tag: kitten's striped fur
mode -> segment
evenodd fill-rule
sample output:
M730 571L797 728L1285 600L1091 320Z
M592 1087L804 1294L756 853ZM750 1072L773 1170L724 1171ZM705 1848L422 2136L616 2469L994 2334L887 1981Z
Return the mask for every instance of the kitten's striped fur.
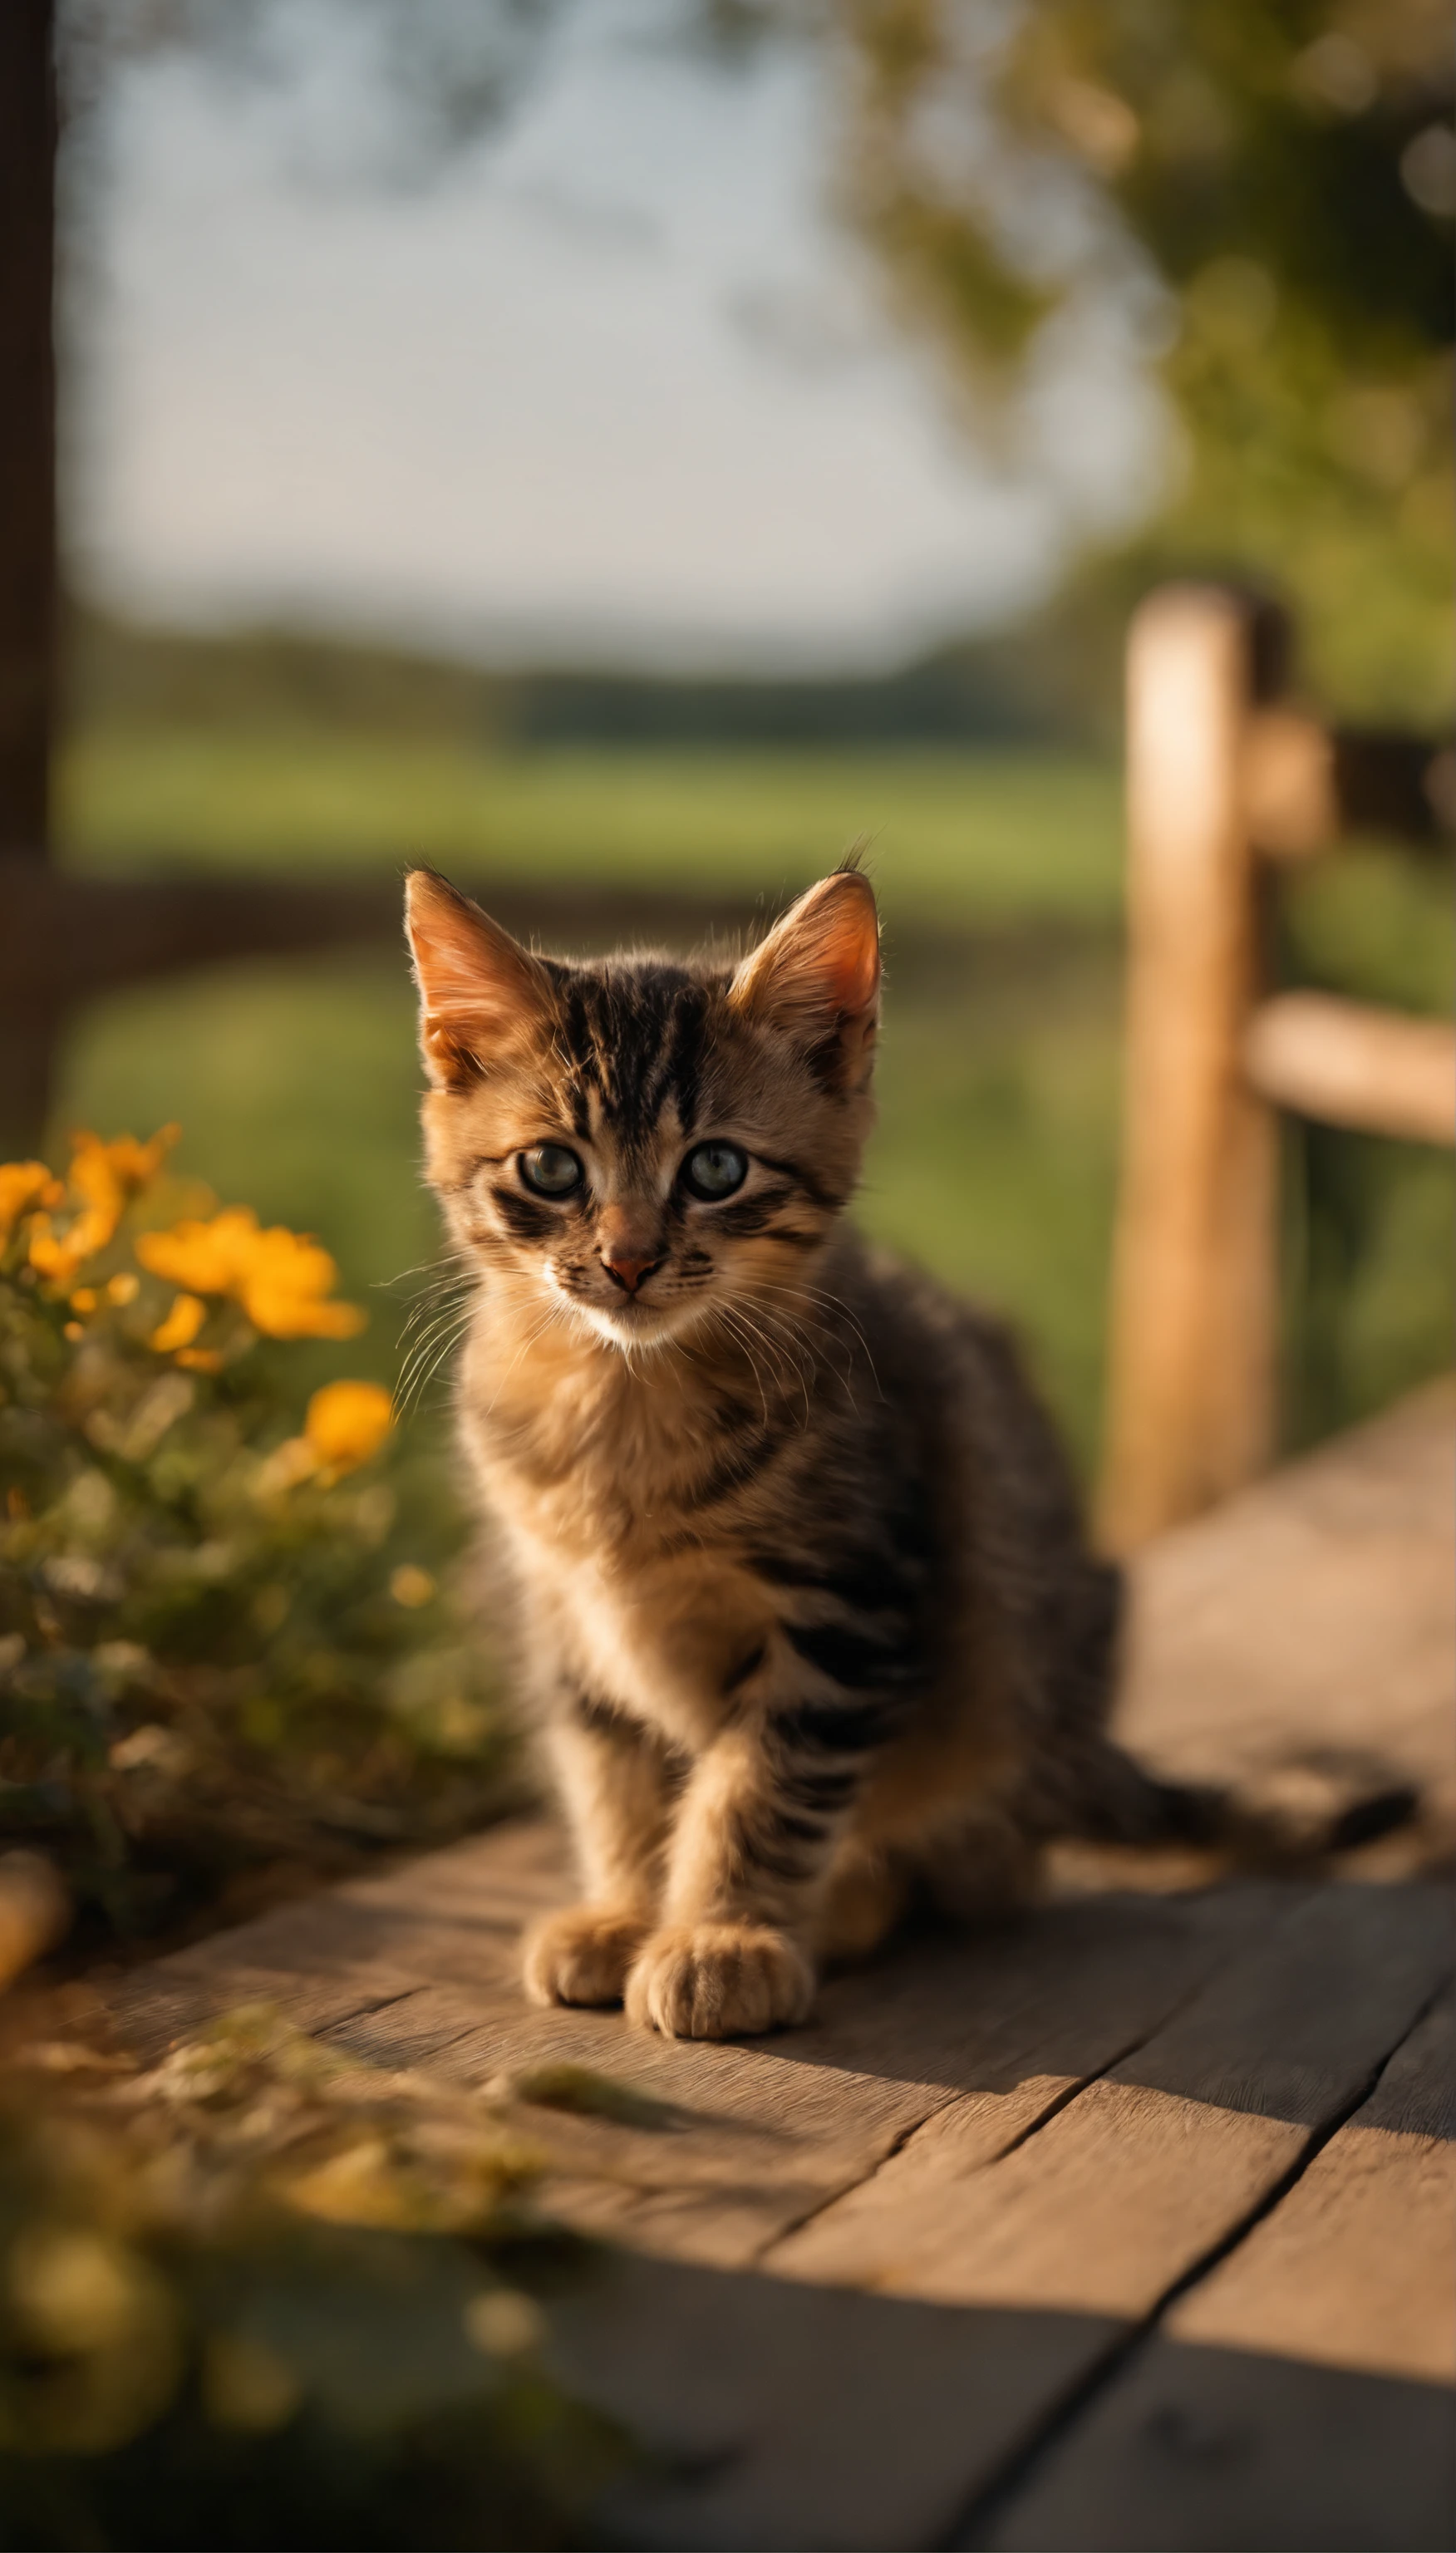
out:
M822 1957L870 1948L921 1884L959 1910L1018 1891L1045 1836L1064 1825L1136 1821L1151 1787L1102 1739L1117 1617L1117 1578L1086 1554L1064 1461L1002 1330L865 1246L843 1219L867 1135L879 986L877 922L869 884L850 866L814 887L740 965L637 955L579 965L531 956L428 870L409 879L409 934L421 992L428 1173L480 1284L460 1381L462 1440L515 1585L522 1672L579 1852L583 1902L539 1926L525 1948L526 1989L540 2001L624 2002L634 2019L683 2036L754 2032L804 2016ZM741 1148L751 1166L737 1194L707 1203L684 1186L685 1159L707 1139ZM583 1184L566 1199L531 1193L520 1157L544 1144L576 1155Z

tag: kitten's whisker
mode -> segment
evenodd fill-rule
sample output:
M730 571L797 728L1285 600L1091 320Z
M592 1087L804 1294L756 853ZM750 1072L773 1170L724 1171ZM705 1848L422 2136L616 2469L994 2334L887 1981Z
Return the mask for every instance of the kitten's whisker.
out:
M415 1406L421 1405L426 1391L456 1343L456 1337L449 1337L442 1341L434 1359L418 1381L413 1397Z
M395 1390L394 1406L401 1417L420 1404L427 1387L455 1344L469 1326L471 1314L467 1306L452 1328L447 1329L430 1361L426 1364L429 1343L422 1345L410 1362Z
M831 1306L840 1314L861 1348L873 1382L881 1399L885 1397L874 1363L872 1352L862 1327L849 1305L831 1289L816 1285L806 1277L796 1279L793 1288L811 1300Z
M809 1385L817 1360L811 1341L790 1322L789 1335L802 1350L796 1357L791 1347L785 1350L804 1400L806 1423L811 1415ZM755 1308L762 1317L757 1332L764 1345L777 1356L779 1352L774 1332L783 1337L783 1322L775 1322L773 1312L767 1303L755 1297Z
M780 1345L781 1325L774 1322L771 1305L764 1297L756 1294L746 1294L732 1297L732 1307L740 1319L748 1323L762 1343L774 1355L776 1371L782 1373L784 1352Z
M410 1344L401 1364L400 1375L400 1387L406 1388L417 1368L427 1360L441 1327L449 1327L449 1322L442 1317L441 1324L434 1325Z
M374 1280L376 1289L387 1289L414 1276L433 1276L453 1264L466 1265L465 1254L457 1248L447 1246L435 1259L394 1273L390 1278Z
M475 1290L474 1279L463 1276L429 1290L408 1310L399 1332L397 1344L402 1351L414 1335L431 1326L436 1318L446 1315Z
M416 1316L420 1324L416 1336L410 1342L408 1323L398 1343L401 1351L407 1348L396 1389L396 1398L404 1408L420 1396L424 1386L419 1379L428 1363L431 1375L452 1342L468 1324L474 1300L474 1283L465 1292L457 1285L447 1300L420 1307ZM444 1343L439 1355L431 1355L442 1338Z
M761 1347L774 1359L774 1394L776 1401L783 1398L782 1371L772 1339L749 1318L740 1302L717 1306L746 1358L759 1392L764 1425L769 1423L769 1400L754 1348Z
M396 1344L404 1356L403 1372L407 1374L427 1355L440 1333L452 1327L469 1307L469 1301L456 1296L449 1305L436 1308L413 1340L408 1342L406 1353L407 1330Z
M767 1399L750 1341L738 1328L733 1308L727 1304L719 1303L710 1306L710 1318L722 1324L730 1341L747 1361L759 1393L764 1423L767 1424L768 1412Z
M782 1345L766 1315L766 1307L760 1305L756 1307L762 1317L756 1318L741 1304L735 1306L739 1318L771 1359L777 1388L781 1393L784 1389L785 1362L802 1388L804 1385L804 1370L802 1362L795 1359Z
M401 1286L405 1276L420 1276L423 1280L406 1299L409 1303L405 1324L406 1328L434 1303L461 1287L474 1282L474 1272L464 1252L451 1252L445 1259L404 1273L398 1277L379 1281L378 1290L392 1290Z
M401 1353L409 1345L412 1351L422 1338L428 1337L439 1321L448 1319L474 1292L474 1285L453 1287L448 1295L437 1295L413 1310L400 1331L396 1344Z

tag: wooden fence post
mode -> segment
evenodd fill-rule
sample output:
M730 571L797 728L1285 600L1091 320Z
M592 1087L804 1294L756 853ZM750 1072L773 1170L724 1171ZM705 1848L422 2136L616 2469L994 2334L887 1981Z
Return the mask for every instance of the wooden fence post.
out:
M1109 1436L1099 1523L1109 1547L1126 1549L1225 1495L1261 1469L1272 1449L1275 1423L1278 1276L1277 1129L1273 1113L1243 1077L1242 1051L1259 988L1259 897L1244 793L1244 752L1253 710L1254 607L1226 591L1186 586L1163 588L1143 605L1130 631L1127 676L1128 975L1121 1201L1114 1249Z
M49 849L56 600L55 374L53 300L56 120L52 0L0 0L0 856L40 868ZM59 1014L55 1003L26 979L0 1002L0 1152L33 1149L42 1134ZM37 952L27 950L28 976L44 970Z
M48 843L54 675L56 561L55 449L55 372L53 325L56 119L52 0L6 0L0 11L0 849L43 857Z

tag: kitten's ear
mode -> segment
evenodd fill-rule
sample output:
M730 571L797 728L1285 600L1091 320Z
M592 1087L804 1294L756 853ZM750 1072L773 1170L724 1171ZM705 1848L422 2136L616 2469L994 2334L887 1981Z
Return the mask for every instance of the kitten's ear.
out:
M495 1059L526 1044L545 1024L553 1008L553 987L545 967L479 908L432 871L420 867L406 879L405 925L420 997L419 1035L422 1056L431 1081L439 1088L461 1088Z
M737 968L728 993L732 1005L750 1019L775 1028L821 1059L827 1079L843 1090L861 1087L870 1069L879 1009L880 965L878 916L872 888L860 871L845 868L819 882L800 898Z

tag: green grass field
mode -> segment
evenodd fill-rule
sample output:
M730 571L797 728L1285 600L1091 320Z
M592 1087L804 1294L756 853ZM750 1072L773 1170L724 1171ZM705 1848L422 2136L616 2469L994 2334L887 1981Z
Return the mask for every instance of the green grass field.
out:
M447 742L311 733L178 732L113 725L78 739L61 769L60 826L72 856L90 865L166 867L204 858L228 867L290 863L300 855L316 868L386 869L411 857L474 876L721 881L727 893L778 893L809 883L863 837L888 910L914 901L978 919L1053 917L1110 924L1118 914L1120 867L1119 782L1113 768L1070 757L909 751L858 756L806 752L738 755L576 750L500 757Z
M1013 971L984 964L966 987L889 982L877 1131L860 1210L871 1231L1013 1316L1085 1470L1095 1461L1117 1142L1119 790L1114 768L1066 756L927 753L708 755L585 752L496 758L443 742L111 726L77 739L60 774L66 856L91 867L374 868L421 856L488 894L488 876L711 881L776 898L834 863L848 841L865 834L887 918L1034 928ZM320 1233L375 1317L343 1365L392 1376L401 1307L382 1285L434 1251L433 1212L416 1175L416 1063L402 963L364 954L241 966L108 998L78 1022L64 1061L56 1122L144 1131L174 1116L185 1127L178 1160L231 1200ZM1413 1149L1324 1138L1293 1147L1289 1432L1300 1439L1371 1406L1445 1358L1450 1166ZM1289 970L1380 997L1435 1008L1448 996L1452 942L1444 882L1388 857L1354 856L1301 884L1284 914Z

